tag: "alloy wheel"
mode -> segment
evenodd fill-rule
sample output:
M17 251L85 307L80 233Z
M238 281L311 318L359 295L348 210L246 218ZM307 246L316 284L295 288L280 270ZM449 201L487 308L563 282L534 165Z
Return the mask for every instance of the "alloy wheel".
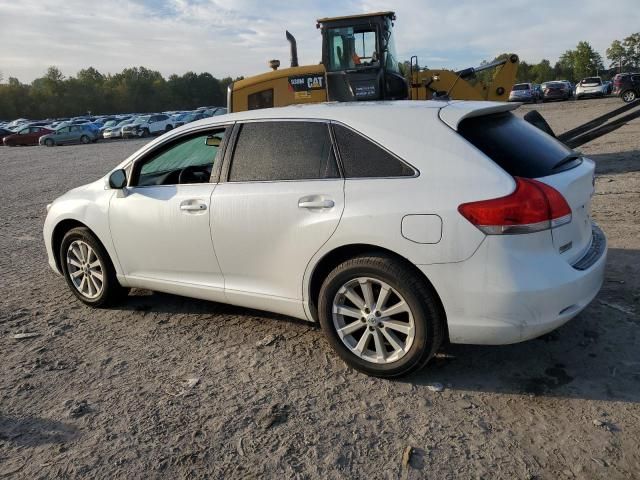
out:
M633 101L634 99L635 101L636 96L635 92L631 91L628 91L624 93L622 97L623 101L627 102L628 103Z
M416 336L414 317L408 304L399 292L383 281L368 277L358 277L347 282L336 293L332 307L334 327L344 345L355 355L369 362L379 364L387 364L400 360L410 349Z
M93 249L89 244L81 240L75 240L69 246L66 256L68 274L75 288L85 297L89 299L94 299L101 295L104 288L104 278L105 272L102 263Z

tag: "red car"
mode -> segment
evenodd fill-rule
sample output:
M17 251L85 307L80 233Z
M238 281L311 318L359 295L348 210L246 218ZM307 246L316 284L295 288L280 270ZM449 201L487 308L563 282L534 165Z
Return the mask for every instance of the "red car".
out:
M39 138L42 136L54 132L50 129L39 126L32 126L28 127L24 127L14 134L4 137L3 142L5 146L12 146L23 145L27 146L32 145L38 145Z

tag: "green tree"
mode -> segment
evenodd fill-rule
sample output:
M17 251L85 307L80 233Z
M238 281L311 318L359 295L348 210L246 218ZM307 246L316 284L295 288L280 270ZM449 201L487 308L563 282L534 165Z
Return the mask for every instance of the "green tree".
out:
M550 63L548 59L543 59L540 63L533 65L530 70L531 80L535 83L541 83L556 79L555 78L555 73L553 68Z
M618 68L620 72L626 62L627 51L620 40L614 40L609 48L607 48L606 53L607 58L611 61L610 68Z
M605 70L601 55L593 49L589 43L585 41L580 41L574 50L569 50L562 54L554 69L558 77L569 79L574 82L586 77L600 74L600 72Z
M622 44L625 50L625 56L628 61L630 67L634 70L640 68L640 32L631 35L625 38Z

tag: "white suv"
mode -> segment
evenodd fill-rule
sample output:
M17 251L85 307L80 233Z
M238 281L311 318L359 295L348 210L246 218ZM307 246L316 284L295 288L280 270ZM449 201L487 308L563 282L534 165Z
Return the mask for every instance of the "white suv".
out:
M591 97L604 97L606 93L606 87L603 83L600 77L589 77L580 81L576 86L575 97L577 101L582 98Z
M172 118L165 114L158 114L154 115L146 115L138 117L135 122L125 126L122 129L122 138L139 137L147 137L151 135L156 135L168 132L174 128Z
M377 376L399 376L425 365L446 338L455 343L502 344L523 341L553 330L581 312L597 294L603 280L607 240L589 217L595 164L509 112L515 104L482 102L412 102L323 104L247 111L186 124L143 147L100 180L66 193L50 205L43 230L50 266L64 277L72 292L84 303L98 307L120 300L129 288L137 287L266 310L320 323L335 351L353 367Z

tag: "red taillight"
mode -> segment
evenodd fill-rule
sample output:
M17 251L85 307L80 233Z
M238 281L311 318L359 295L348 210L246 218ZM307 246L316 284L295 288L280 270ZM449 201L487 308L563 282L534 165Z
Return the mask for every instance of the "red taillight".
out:
M536 232L563 225L571 221L571 209L562 195L555 189L539 181L515 177L516 187L514 192L507 196L499 198L461 204L457 210L468 220L486 234L515 234Z

